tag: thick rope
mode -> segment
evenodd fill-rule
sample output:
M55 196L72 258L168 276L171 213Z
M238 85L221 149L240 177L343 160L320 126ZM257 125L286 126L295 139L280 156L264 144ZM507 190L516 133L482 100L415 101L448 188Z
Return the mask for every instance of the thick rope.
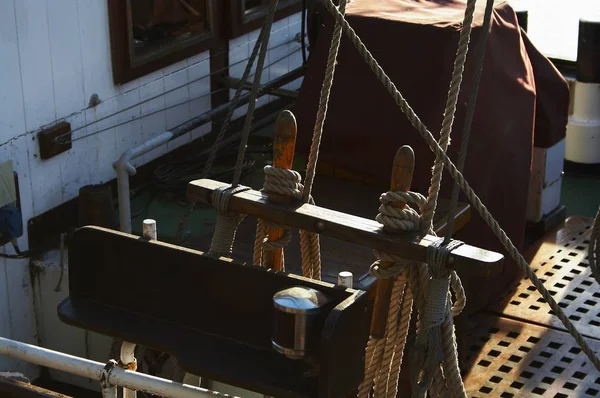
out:
M430 310L435 307L435 297L431 297L430 291L437 292L444 300L438 310L439 323L433 322L437 328L423 347L423 363L418 363L413 360L414 368L418 368L420 374L428 352L437 352L438 357L437 368L429 366L430 370L425 375L428 381L421 389L414 390L423 394L428 390L435 396L447 396L448 391L452 391L452 396L463 396L464 387L458 370L458 366L453 321L453 315L461 312L465 302L464 291L457 275L443 267L450 251L463 243L454 240L449 247L440 247L441 240L430 248L429 260L438 262L437 269L446 276L446 284L440 289L431 288L437 281L430 278L427 265L405 260L399 256L383 252L373 251L378 260L371 266L371 273L378 278L394 278L394 282L384 337L376 340L371 335L367 348L367 359L373 347L380 347L382 353L368 361L365 372L365 378L359 389L359 396L369 396L372 387L375 397L391 397L397 395L397 386L413 304L413 292L417 292L417 307L420 312L419 333L428 333L436 314ZM380 198L381 205L376 219L389 229L398 232L417 231L420 225L417 212L411 207L395 208L391 204L400 200L419 208L425 203L425 198L417 193L400 191L383 193ZM451 298L449 289L451 285L457 296L457 302L454 307L450 306ZM382 267L382 262L387 262L386 267ZM445 371L441 372L443 362ZM442 251L441 255L437 253L438 249Z
M400 310L399 322L396 345L392 362L389 369L388 380L388 389L387 398L396 398L398 391L398 387L399 377L403 359L412 314L413 300L412 291L409 283L407 283L404 290L404 294L401 300L402 304Z
M251 189L247 187L239 186L235 188L229 187L217 188L212 195L212 202L218 214L216 226L214 231L210 249L208 254L212 256L219 257L223 256L230 257L232 253L233 244L238 224L242 221L245 216L238 213L229 211L228 207L231 197L236 193L245 191Z
M319 103L316 120L313 133L313 137L307 163L307 169L304 188L303 197L304 202L307 203L312 191L313 184L316 172L316 169L323 130L328 110L328 106L336 68L338 55L342 37L342 27L340 21L336 21L330 46L324 79L321 89ZM331 4L342 17L345 13L347 0L340 0L339 5L339 10L332 4Z
M475 51L476 57L475 75L473 78L473 87L469 95L466 108L466 112L457 165L459 172L463 171L468 151L468 145L470 140L471 130L475 112L479 88L482 74L488 39L490 31L491 19L494 4L494 0L487 0L482 27L483 34L478 43ZM448 224L446 233L444 243L448 243L452 237L454 229L455 218L455 214L458 203L460 188L457 184L453 184L450 206L448 214Z
M411 268L415 263L391 254L374 250L374 254L377 259L371 266L371 273L378 278L394 278L384 337L379 339L370 336L366 350L366 357L371 360L366 362L365 374L364 379L359 388L358 398L367 398L373 388L375 397L394 397L397 392L398 378L409 325L412 307L412 293L407 281ZM394 208L390 203L401 200L406 203L418 206L424 203L425 198L416 192L386 192L380 196L381 205L376 220L383 225L396 232L414 231L418 227L419 215L410 205L403 208ZM380 354L371 356L371 351L378 349ZM383 262L387 263L385 268L381 266Z
M429 282L425 312L423 316L423 327L420 332L417 342L421 347L416 347L415 353L420 349L428 354L423 360L424 368L413 369L413 396L424 396L430 388L437 396L450 388L451 396L466 396L463 383L459 373L454 371L455 360L443 363L451 367L447 373L452 376L444 389L440 371L440 364L443 360L445 353L452 358L457 358L455 348L454 326L451 317L449 321L452 329L448 333L444 333L443 348L441 335L442 325L446 323L447 315L451 315L448 300L450 281L450 272L444 272L445 279L438 274L442 271L432 273L432 278ZM398 210L389 204L381 205L378 221L391 224L395 230L408 230L419 226L422 232L432 231L432 225L442 180L443 163L437 158L433 170L428 199L419 206L422 211L420 218L416 211L411 209ZM476 0L469 0L467 4L456 57L440 135L440 143L445 153L449 143L467 54ZM441 269L451 248L442 250L437 245L430 248L429 255L438 262L437 269ZM392 361L387 356L389 350L386 346L381 372L387 371L389 376L391 369L384 366ZM384 389L383 384L375 383L375 397L383 396L387 389L387 382ZM419 384L420 376L424 378L426 384ZM459 280L454 272L452 280ZM453 246L461 243L449 242ZM397 313L396 304L393 313ZM444 329L448 329L448 324Z
M378 377L375 383L374 392L376 397L396 396L398 379L404 349L408 331L412 306L412 297L407 282L408 268L404 273L396 277L391 295L390 306L386 323L385 344ZM397 367L397 373L393 372Z
M303 191L303 199L304 203L308 203L312 200L311 193L316 171L320 144L323 132L323 128L326 117L331 90L333 83L338 54L342 36L342 30L340 24L336 23L333 34L328 57L325 76L321 90L319 105L312 141L307 164L307 174ZM301 230L300 235L303 276L315 279L321 279L321 264L319 235L310 231ZM340 0L339 11L344 15L347 0Z
M453 393L449 396L466 396L460 375L451 368L447 370L445 360L448 355L455 357L455 353L451 352L454 346L454 334L450 301L451 297L449 292L451 276L445 265L450 252L460 246L463 242L453 241L447 246L442 246L443 240L440 239L428 247L427 260L431 274L431 278L428 283L425 306L415 345L413 349L415 357L411 371L411 382L414 397L424 397L432 382L439 381L439 377L435 377L443 363L443 374L446 381L445 389L449 389ZM447 379L449 374L458 374L458 378ZM448 326L448 322L451 329L446 328L445 333L442 333L442 325ZM450 361L448 365L453 365L455 361Z
M291 229L287 226L272 223L262 219L258 219L256 237L254 244L254 251L253 260L254 264L264 266L267 252L271 252L278 249L286 247L292 241L292 234ZM295 171L271 166L267 165L264 169L265 179L262 191L267 194L274 193L292 198L298 200L302 197L302 190L301 177L299 173ZM277 240L269 240L267 229L268 226L283 229L285 232L282 238Z
M213 206L217 208L217 221L209 254L231 256L236 230L244 216L228 211L228 203L230 198L239 191L239 183L247 146L247 142L255 109L256 101L261 83L261 78L266 57L272 24L279 0L272 0L266 22L261 31L253 52L260 48L253 84L250 93L249 103L239 148L231 187L222 190L218 190L213 193ZM229 122L233 112L233 106L228 111L227 119ZM249 61L245 72L252 68ZM235 95L239 98L242 90L238 90ZM214 161L214 157L210 156L207 162ZM217 137L218 141L223 137Z
M269 11L269 18L261 30L237 87L230 106L219 131L216 137L202 172L200 178L207 178L214 164L219 149L233 118L233 114L237 108L243 92L245 91L245 85L252 72L256 59L263 47L268 48L268 39L270 35L270 27L272 24L272 18L277 7L278 0L272 0L271 7ZM187 209L185 214L177 229L176 238L176 242L182 242L185 228L195 208L196 202L192 201ZM257 80L257 75L262 73L262 69L257 66L250 98L249 103L254 103L257 95L252 96L256 83L260 84L260 75ZM246 132L246 125L250 111L250 104L246 116L246 121L242 135ZM267 44L262 45L266 40ZM263 59L262 65L265 64Z
M468 183L462 174L437 142L431 133L409 105L397 88L362 42L355 32L335 6L331 0L322 0L326 8L342 26L343 30L349 37L361 56L395 101L398 106L425 141L435 156L441 160L449 173L458 184L471 203L502 244L509 254L526 274L536 288L567 330L575 339L586 355L598 370L600 370L600 360L591 349L582 336L567 317L505 232L494 218Z
M588 249L588 259L592 275L599 284L600 282L600 207L599 207L593 226L590 236L589 244Z
M440 145L445 153L450 143L450 137L457 107L466 59L471 34L473 17L477 0L468 0L460 33L458 47L454 63L451 82L448 94L440 135ZM421 217L423 221L421 228L421 232L426 232L432 228L434 215L437 207L437 203L443 174L443 164L440 158L436 158L432 173L432 177L427 200L423 208Z
M363 382L359 385L357 398L368 398L372 390L375 378L377 374L378 366L375 365L381 362L381 357L383 353L384 343L384 339L378 339L370 338L367 344L365 359L365 376Z

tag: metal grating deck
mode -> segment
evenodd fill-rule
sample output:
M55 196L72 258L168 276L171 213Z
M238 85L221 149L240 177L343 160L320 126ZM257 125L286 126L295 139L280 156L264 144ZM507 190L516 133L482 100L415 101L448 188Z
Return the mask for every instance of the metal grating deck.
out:
M496 397L506 398L515 397L600 397L600 373L595 369L570 335L564 332L493 316L484 316L476 319L478 328L470 337L470 345L467 360L470 369L464 380L469 397L487 398ZM600 341L589 341L595 351L600 353Z
M593 219L581 217L571 217L566 221L564 226L546 236L531 263L532 267L559 305L583 335L596 338L600 338L600 286L591 275L587 255L591 227L593 223ZM560 321L555 317L547 304L528 279L523 279L515 290L509 293L493 311L509 317L550 327L566 330Z
M472 318L471 323L474 327L468 339L470 345L466 357L468 373L464 378L469 397L600 397L600 374L577 345L528 279L524 279L495 306L490 309L490 313ZM589 263L586 258L592 219L581 217L571 217L558 229L550 233L530 251L531 265L556 300L581 333L588 337L588 342L594 351L600 354L600 286L590 275Z

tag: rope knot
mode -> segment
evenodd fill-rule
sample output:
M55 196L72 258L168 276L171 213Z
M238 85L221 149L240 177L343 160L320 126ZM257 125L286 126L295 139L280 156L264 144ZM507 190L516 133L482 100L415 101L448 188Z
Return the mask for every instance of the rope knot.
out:
M426 203L426 198L422 195L415 192L393 191L389 191L380 195L380 200L381 204L379 208L379 213L376 217L377 221L391 230L395 232L405 232L419 230L421 223L421 219L419 214L413 207L407 206L403 208L396 207L391 204L400 201L420 208Z
M271 166L268 165L264 167L264 172L265 178L263 191L269 193L274 193L290 197L296 200L302 199L302 193L304 188L301 182L301 176L297 171L288 169Z

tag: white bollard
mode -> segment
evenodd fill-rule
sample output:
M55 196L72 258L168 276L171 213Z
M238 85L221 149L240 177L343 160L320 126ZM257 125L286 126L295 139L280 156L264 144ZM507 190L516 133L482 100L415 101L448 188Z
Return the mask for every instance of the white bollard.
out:
M157 240L157 228L156 221L152 219L145 219L143 222L143 237L148 239Z
M342 286L348 288L353 288L353 274L347 271L343 271L338 274L338 280L337 284L338 286Z
M571 98L573 110L567 125L565 159L576 163L587 164L600 164L600 17L579 20L579 38L577 60L577 79L573 86L573 92Z

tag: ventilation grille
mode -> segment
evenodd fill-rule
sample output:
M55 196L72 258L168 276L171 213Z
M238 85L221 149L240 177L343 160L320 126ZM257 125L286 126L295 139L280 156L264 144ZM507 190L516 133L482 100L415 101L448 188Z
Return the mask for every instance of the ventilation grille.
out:
M590 231L593 220L581 217L573 217L568 219L563 228L545 240L531 264L536 274L542 281L559 305L581 333L587 336L598 338L600 334L600 287L591 274L587 257ZM524 279L518 286L516 292L513 291L511 296L502 300L503 304L492 310L507 316L556 328L566 330L562 324L553 314L548 305L528 279Z
M593 366L571 336L564 332L501 318L481 317L473 320L478 327L471 335L469 341L470 345L467 360L471 368L464 379L469 397L551 397L555 398L566 397L600 397L600 373ZM600 353L600 341L590 341L593 350Z

